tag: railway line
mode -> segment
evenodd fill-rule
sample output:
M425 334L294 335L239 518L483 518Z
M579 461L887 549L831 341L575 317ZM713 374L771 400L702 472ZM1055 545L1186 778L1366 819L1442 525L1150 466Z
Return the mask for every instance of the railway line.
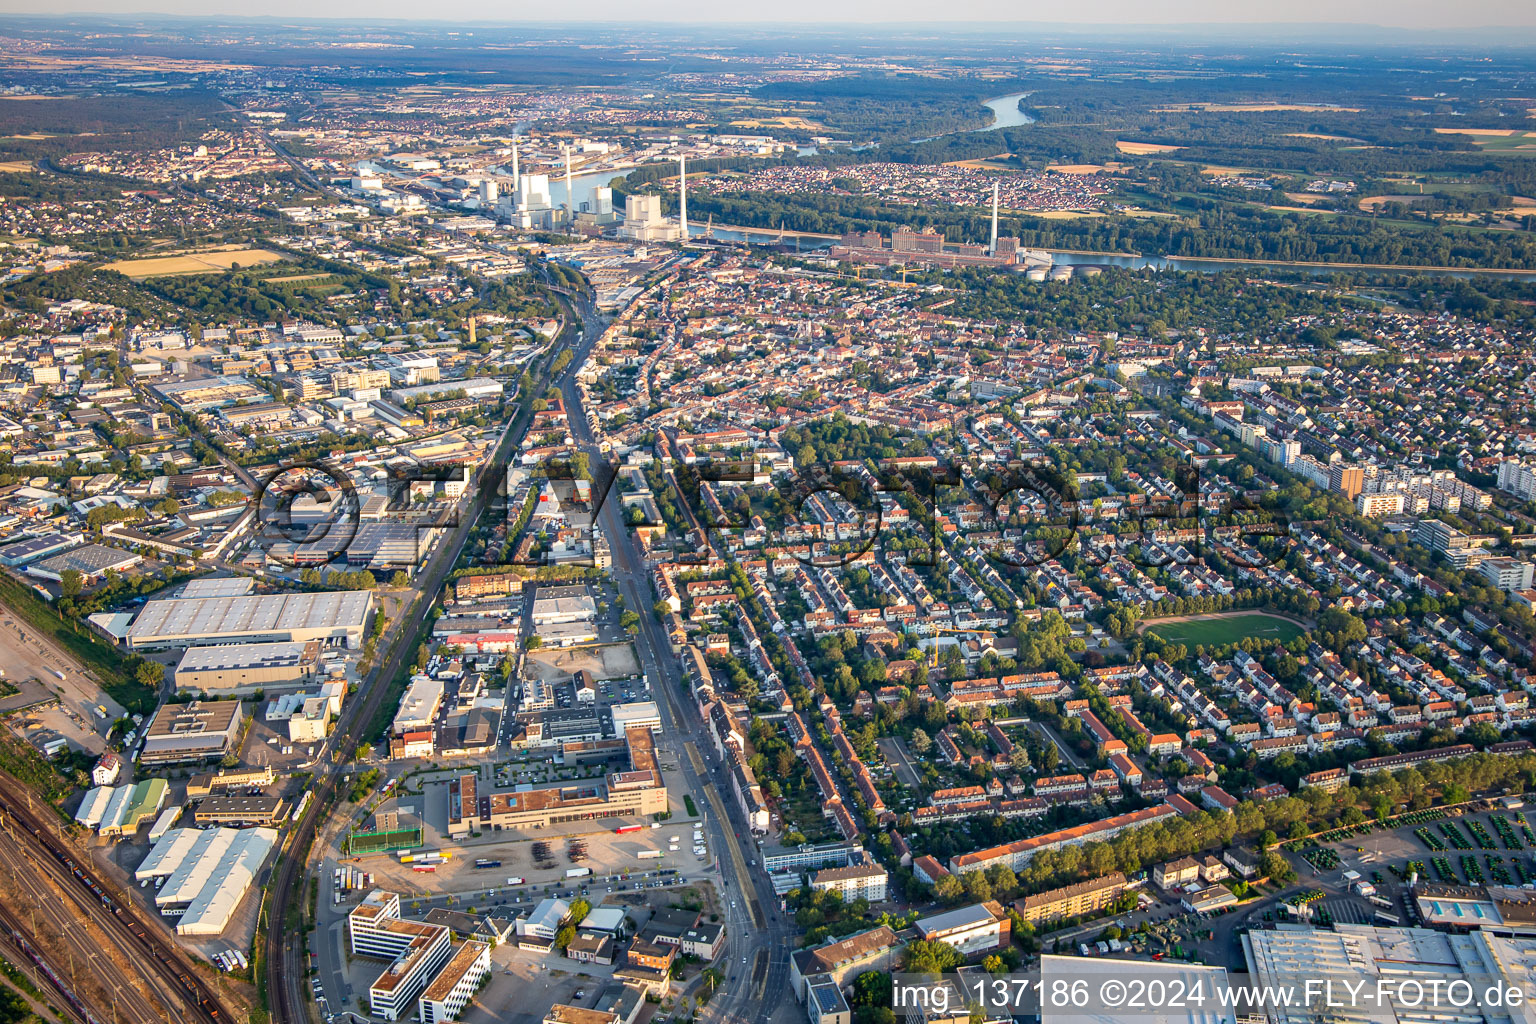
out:
M389 693L389 685L406 657L414 655L414 645L399 642L358 699L346 707L334 733L337 739L332 759L317 771L308 809L290 832L268 891L274 894L265 925L265 976L268 1005L274 1024L300 1024L310 1017L301 982L307 970L303 935L283 927L291 899L302 897L308 860L324 814L330 810L343 774L348 771L364 732ZM495 493L498 481L484 478L483 466L472 490L476 497L455 532L439 546L419 578L420 596L408 621L396 625L391 629L408 637L418 636L424 619L435 601L447 572L454 566L473 527L486 510ZM502 466L507 446L520 443L531 421L531 412L524 409L503 436L488 467ZM569 310L565 330L548 351L553 354L563 347L574 348L581 334ZM575 357L558 378L569 380L582 360ZM550 382L546 372L539 374L540 388ZM555 291L570 296L567 290L551 287Z
M158 924L146 921L138 908L97 874L88 860L65 844L55 833L50 811L34 810L29 800L17 798L28 791L18 780L0 772L0 813L11 825L10 836L33 854L29 866L50 876L73 903L81 915L92 921L162 996L164 1019L179 1024L228 1024L235 1018L175 943L160 933Z
M143 979L148 996L114 968L109 970L97 964L104 955L95 936L78 919L72 901L51 887L46 873L31 870L29 860L17 839L0 832L0 857L8 869L13 892L19 894L15 906L0 906L0 935L9 934L14 944L25 943L24 957L47 971L48 986L59 990L66 1003L78 1010L88 1005L98 1018L109 1018L117 1024L156 1024L167 1016L160 1008L167 994L150 979ZM81 974L96 978L106 998L93 1001L80 983ZM41 947L42 937L50 933L57 939L51 951Z

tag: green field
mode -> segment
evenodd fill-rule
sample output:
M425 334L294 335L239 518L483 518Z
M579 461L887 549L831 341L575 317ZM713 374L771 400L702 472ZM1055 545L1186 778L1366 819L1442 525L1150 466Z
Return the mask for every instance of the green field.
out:
M1303 628L1290 620L1261 613L1252 613L1220 618L1159 622L1153 621L1146 624L1146 632L1155 632L1166 641L1181 643L1191 648L1198 645L1209 647L1238 642L1247 637L1287 642L1303 634Z

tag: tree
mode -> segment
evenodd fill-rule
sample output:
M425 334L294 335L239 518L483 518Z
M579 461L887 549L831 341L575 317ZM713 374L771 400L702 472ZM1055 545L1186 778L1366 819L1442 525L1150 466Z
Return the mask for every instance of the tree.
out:
M83 575L79 570L71 569L65 569L61 575L60 586L61 597L72 598L78 597L83 589Z
M933 889L935 897L945 903L951 903L958 902L965 894L965 888L959 877L952 874L948 874L934 882Z
M931 748L931 740L927 733L919 727L913 730L909 741L909 745L914 753L920 756L925 755Z
M149 688L158 688L164 679L165 671L164 664L147 660L140 663L135 670L135 679L139 684Z
M561 927L557 933L554 944L563 953L576 936L575 928L568 924Z
M401 569L396 571L391 578L391 587L398 589L403 589L409 586L410 580L409 574L405 570Z
M904 969L909 972L928 974L938 974L959 966L964 962L964 956L954 947L944 942L929 940L918 940L908 944L903 953Z
M579 926L589 913L591 908L589 902L581 897L570 903L567 921L571 926Z
M528 637L525 644L526 649L530 651L540 649L543 645L542 638L537 635L533 635Z

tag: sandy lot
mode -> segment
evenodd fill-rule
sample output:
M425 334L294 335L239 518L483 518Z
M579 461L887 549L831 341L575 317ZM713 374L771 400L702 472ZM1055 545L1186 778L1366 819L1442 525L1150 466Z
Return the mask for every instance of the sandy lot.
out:
M1461 128L1435 128L1434 131L1438 134L1463 135L1501 137L1506 137L1524 134L1522 130L1514 129L1483 129Z
M1135 142L1120 140L1116 140L1116 148L1121 152L1133 155L1144 155L1148 154L1174 151L1184 148L1180 146Z
M1058 173L1114 173L1118 170L1125 170L1126 166L1110 161L1106 164L1048 164L1045 170L1054 170Z
M619 644L568 649L542 649L529 653L528 662L538 670L540 679L564 680L583 668L589 671L599 680L636 676L640 671L632 645Z
M1362 140L1356 138L1333 135L1313 133L1286 133L1287 137L1303 138L1316 140L1335 141L1362 142Z
M236 264L245 267L279 261L287 258L282 254L263 249L228 249L222 250L179 254L141 259L119 261L106 265L105 269L117 271L133 279L229 271Z

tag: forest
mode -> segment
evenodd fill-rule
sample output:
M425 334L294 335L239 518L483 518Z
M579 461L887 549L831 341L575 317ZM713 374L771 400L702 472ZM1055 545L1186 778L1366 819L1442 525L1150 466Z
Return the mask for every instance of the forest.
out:
M1389 225L1361 215L1322 216L1235 207L1213 200L1186 198L1175 204L1175 216L1050 219L1013 214L1000 218L1000 233L1017 236L1026 247L1157 256L1403 266L1522 268L1536 267L1536 237L1526 233L1471 229L1433 223ZM952 243L986 239L989 231L989 216L979 208L887 206L866 197L801 194L790 196L690 196L690 216L730 225L833 234L853 230L889 232L901 227L938 229ZM662 192L663 206L675 216L676 197Z
M199 137L211 128L232 126L235 118L216 94L202 90L163 95L116 94L111 95L21 100L0 98L0 160L52 158L76 151L147 150L173 146ZM39 134L43 138L22 138Z

